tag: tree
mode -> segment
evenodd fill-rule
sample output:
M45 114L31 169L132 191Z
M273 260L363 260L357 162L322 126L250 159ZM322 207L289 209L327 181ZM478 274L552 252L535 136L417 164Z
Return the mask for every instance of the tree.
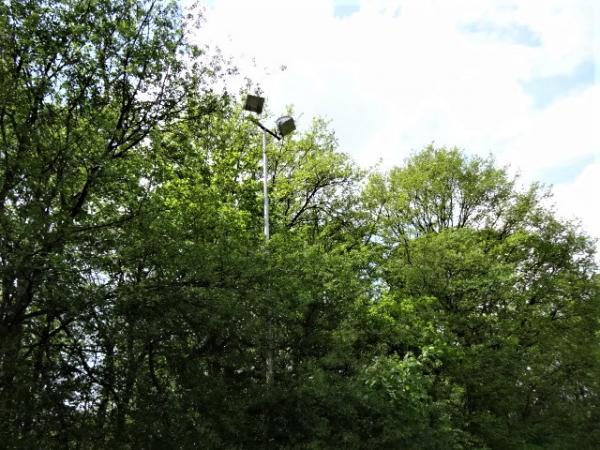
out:
M115 252L111 248L127 223L137 216L149 191L143 180L152 179L150 135L185 116L187 107L196 101L200 113L213 107L208 96L201 96L209 78L208 66L188 65L189 58L200 54L186 42L181 16L174 4L157 1L42 1L14 0L0 3L0 292L2 297L0 308L0 439L21 448L64 446L68 440L85 433L85 420L75 420L84 406L98 400L97 388L111 388L95 369L98 358L109 358L93 339L107 330L93 327L102 315L109 314L108 305L113 294L97 261Z
M573 448L588 442L590 449L598 436L590 433L599 399L596 380L600 368L592 349L597 348L598 330L597 285L594 281L593 243L572 224L558 220L544 205L545 192L536 185L525 191L519 191L504 169L494 167L493 160L467 156L455 149L437 149L430 146L409 159L403 168L392 169L387 177L374 176L367 191L372 207L382 215L380 233L384 255L380 273L388 290L372 308L379 344L385 344L389 356L421 359L433 353L437 362L424 368L425 377L433 377L432 395L451 400L455 394L461 398L461 412L456 423L482 446L494 448Z
M427 148L385 175L365 176L338 147L326 122L317 118L307 131L268 144L272 239L266 244L262 234L261 135L227 94L213 93L213 82L227 70L186 41L187 24L176 5L158 0L7 0L0 3L0 437L6 448L157 448L554 448L591 447L598 441L599 377L598 283L591 243L574 224L561 221L541 203L546 194L538 185L524 191L489 159L470 158L456 150ZM274 355L274 382L265 383L266 357Z

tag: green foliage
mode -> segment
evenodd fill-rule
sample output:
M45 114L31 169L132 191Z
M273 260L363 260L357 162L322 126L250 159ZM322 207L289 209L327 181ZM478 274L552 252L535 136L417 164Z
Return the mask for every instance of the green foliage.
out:
M202 50L186 42L185 21L174 3L140 0L50 1L7 0L0 3L0 437L5 448L150 449L230 448L338 449L597 448L600 404L600 285L593 261L593 243L572 224L560 221L542 205L548 194L536 185L525 191L490 159L469 157L455 149L427 147L387 174L366 175L341 153L326 122L316 118L307 131L268 145L272 238L266 244L262 234L261 134L227 95L215 96L213 83L226 73L219 61L204 61ZM273 380L266 382L267 360L273 357Z
M594 282L593 246L572 224L559 222L542 206L543 194L536 187L520 193L503 170L493 168L492 161L466 157L455 150L435 149L429 147L409 160L405 168L392 170L387 178L375 177L367 191L374 206L385 212L380 231L385 240L385 260L380 273L388 288L386 295L372 307L372 319L377 335L368 337L384 346L382 350L395 355L420 355L433 349L439 356L439 365L424 373L454 388L444 393L450 400L452 392L462 392L461 428L483 445L493 448L570 448L584 444L593 449L598 436L590 433L599 399L597 389L598 359L590 353L597 347L598 321L597 286Z

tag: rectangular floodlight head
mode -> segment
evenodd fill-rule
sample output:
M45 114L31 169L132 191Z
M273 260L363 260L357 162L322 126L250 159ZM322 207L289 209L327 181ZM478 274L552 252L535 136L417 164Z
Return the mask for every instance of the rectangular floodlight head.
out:
M247 95L245 101L244 110L254 112L260 115L262 112L265 99L262 97L251 95Z
M296 128L293 118L289 116L283 116L276 120L276 123L279 134L283 137L293 132Z

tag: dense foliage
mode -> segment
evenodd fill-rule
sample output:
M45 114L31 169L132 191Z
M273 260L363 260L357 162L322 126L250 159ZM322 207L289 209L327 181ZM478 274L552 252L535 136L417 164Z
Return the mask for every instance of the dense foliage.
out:
M600 282L594 262L594 243L573 224L558 219L546 205L547 191L536 185L523 189L490 159L469 156L455 149L428 147L385 174L365 174L337 149L336 139L323 120L315 120L309 130L268 146L272 239L266 244L262 236L261 135L229 96L212 89L226 77L227 68L187 41L185 20L173 3L141 0L1 0L0 11L0 447L14 449L370 448L429 449L597 449L600 441ZM274 355L274 380L266 382L268 355Z

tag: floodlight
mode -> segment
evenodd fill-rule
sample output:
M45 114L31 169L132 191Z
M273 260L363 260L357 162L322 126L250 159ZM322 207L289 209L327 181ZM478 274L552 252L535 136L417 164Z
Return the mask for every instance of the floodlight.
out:
M277 129L281 137L284 137L289 134L293 132L296 128L293 118L289 116L283 116L276 120Z
M254 112L260 115L262 112L265 99L263 97L252 95L247 95L245 101L244 110Z

